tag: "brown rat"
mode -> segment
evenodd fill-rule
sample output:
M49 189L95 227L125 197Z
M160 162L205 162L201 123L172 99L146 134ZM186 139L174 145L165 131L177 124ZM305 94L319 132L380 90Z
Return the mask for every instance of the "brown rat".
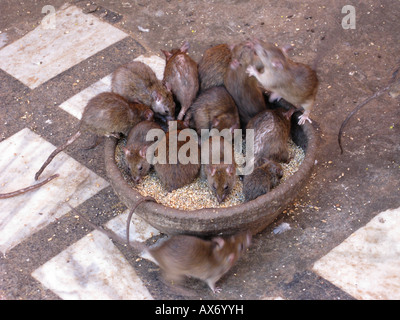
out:
M199 95L190 108L188 113L190 120L191 127L195 128L198 134L201 135L201 129L210 129L215 128L220 131L224 129L229 129L233 134L233 129L240 129L240 120L236 104L226 89L222 85L217 87L213 87L202 92Z
M163 271L166 280L179 284L185 277L191 277L202 280L207 283L213 292L220 292L220 288L216 287L216 283L223 275L227 273L250 245L251 237L250 233L246 233L235 236L225 239L219 237L209 240L204 240L193 236L183 235L179 235L173 236L158 245L148 249L149 254L154 258Z
M129 169L134 182L137 183L150 171L151 166L150 162L146 158L146 154L147 150L150 145L154 144L154 141L147 141L146 136L150 130L161 130L161 126L152 121L142 121L133 127L129 132L126 145L123 149L125 156L126 162Z
M266 109L266 105L263 93L256 79L252 77L249 77L246 71L249 65L254 65L258 66L260 63L257 57L255 56L250 44L247 42L242 42L232 47L232 60L228 69L225 75L224 84L226 88L233 98L237 106L241 122L241 127L245 128L250 119L260 112Z
M120 133L127 135L130 129L141 121L153 119L154 113L147 105L129 102L123 97L115 93L109 92L103 92L90 99L83 112L81 121L80 122L80 130L89 131L97 135L104 136L114 136L118 137Z
M120 67L113 72L112 77L112 91L119 94L132 102L139 102L151 107L152 110L156 113L167 116L168 120L173 120L175 112L175 105L171 91L167 89L157 77L152 69L147 65L138 61L133 61Z
M159 178L167 190L170 192L192 182L198 175L200 168L199 148L197 135L194 137L194 131L190 129L186 129L184 130L176 130L168 131L158 143L155 152L155 157L162 159L162 163L155 161L154 168ZM187 149L184 156L189 158L188 163L182 163L180 160L180 153L184 151L180 150L183 146L188 147L188 144L192 148ZM179 141L180 132L187 133L186 140L182 141ZM191 151L195 152L197 154L191 154Z
M209 153L208 164L202 164L202 177L207 179L208 186L216 197L219 203L222 203L231 192L236 182L236 163L234 157L233 148L232 144L221 136L210 136L208 139L202 142L202 152L208 149ZM226 150L226 158L223 156Z
M271 189L275 188L278 184L283 175L283 171L282 167L279 163L270 160L266 160L263 164L255 168L252 173L248 175L244 175L243 180L243 191L245 198L245 202L255 199L259 196L268 193Z
M78 131L65 143L54 150L39 170L35 175L35 180L37 180L43 171L55 156L79 138L82 133L87 131L97 135L106 136L112 136L119 137L120 133L127 135L131 127L144 120L151 120L154 113L150 108L142 104L131 103L121 96L115 93L109 92L103 92L90 99L83 112Z
M39 183L13 192L0 194L0 199L4 199L14 197L22 194L28 192L35 190L46 184L52 180L60 176L58 175L60 174L55 174L53 175Z
M287 144L290 133L290 121L282 112L282 108L272 110L267 109L263 111L250 120L246 128L247 129L254 129L254 162L256 167L260 160L267 159L285 163L289 162L289 155L288 144Z
M198 70L200 82L200 91L204 91L212 87L224 85L224 81L225 75L230 64L232 59L232 55L230 47L226 44L219 44L208 49L204 52L203 56L198 65Z
M179 120L183 120L187 111L196 97L199 88L199 84L197 64L194 60L187 55L187 52L189 48L189 43L186 41L180 49L175 49L169 52L162 50L166 58L166 64L164 72L163 82L167 88L170 88L172 92L180 103L181 105L181 109L177 118Z
M245 252L251 243L251 232L244 232L239 234L225 238L217 237L210 240L204 240L197 237L186 235L178 235L172 236L151 247L137 241L128 242L128 245L139 251L147 251L160 267L162 270L166 280L179 284L186 277L192 277L202 280L207 283L213 292L218 292L221 290L216 287L216 283L234 264ZM81 215L77 210L71 207L84 221L92 227L104 233L114 241L124 244L124 240L110 230L105 230L94 224ZM131 210L130 215L140 203L147 201L151 201L151 199L142 198ZM131 221L128 216L127 223L127 229ZM127 232L127 237L129 240L129 235Z
M272 44L258 40L254 40L254 49L264 67L261 73L256 67L251 64L247 69L249 76L254 76L263 87L266 90L271 92L270 100L282 98L296 106L303 107L304 112L299 119L299 124L304 124L307 120L311 122L309 115L314 104L318 88L318 79L315 71L307 65L295 62L288 57L287 52L288 48L281 49Z

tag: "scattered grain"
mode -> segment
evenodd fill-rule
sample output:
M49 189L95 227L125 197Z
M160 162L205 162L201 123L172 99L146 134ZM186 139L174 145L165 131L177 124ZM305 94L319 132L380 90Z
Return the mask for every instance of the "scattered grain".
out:
M244 202L244 195L242 191L243 183L238 178L234 188L231 193L222 204L219 204L216 198L208 187L207 182L199 177L190 184L176 190L169 192L165 189L154 170L144 177L140 183L135 184L131 178L124 160L124 156L122 148L126 143L126 139L121 139L116 148L115 156L116 162L125 180L133 188L143 196L151 196L159 203L166 206L182 210L196 210L204 208L223 208L238 205ZM282 183L297 171L303 160L305 155L303 150L290 139L288 143L291 160L288 164L281 164L284 172L281 182Z

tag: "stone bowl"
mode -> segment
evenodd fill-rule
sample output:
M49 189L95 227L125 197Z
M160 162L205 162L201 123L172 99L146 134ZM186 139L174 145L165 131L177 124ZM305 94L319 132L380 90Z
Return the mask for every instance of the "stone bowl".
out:
M307 182L311 174L314 164L317 145L317 136L313 125L308 122L300 127L297 123L297 117L293 117L291 135L293 141L305 151L305 158L296 172L270 192L251 201L227 208L207 208L190 211L176 209L152 202L144 202L136 209L135 213L161 232L172 235L183 234L205 237L220 235L225 236L248 230L254 234L261 231L274 221L277 217L294 199ZM115 150L118 141L114 138L107 138L105 145L105 166L107 175L116 195L130 209L143 197L126 182L115 160Z

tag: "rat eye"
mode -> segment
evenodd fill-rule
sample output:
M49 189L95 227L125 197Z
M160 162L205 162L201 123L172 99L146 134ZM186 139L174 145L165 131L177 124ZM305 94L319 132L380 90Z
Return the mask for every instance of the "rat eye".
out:
M140 171L142 171L143 167L141 166L139 166L138 169Z
M228 190L228 185L225 185L224 188L224 190Z

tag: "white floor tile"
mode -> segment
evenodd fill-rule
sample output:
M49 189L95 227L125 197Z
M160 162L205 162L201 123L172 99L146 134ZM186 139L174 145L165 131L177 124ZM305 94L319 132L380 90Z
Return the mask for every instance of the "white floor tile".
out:
M79 119L81 119L83 111L89 100L99 93L103 92L107 92L111 91L111 78L112 74L110 74L105 77L90 86L69 99L60 105L60 108L74 116ZM160 80L163 78L163 74L165 66L165 60L155 55L147 57L142 55L134 59L136 61L140 61L149 65L156 74L156 75Z
M94 231L93 233L83 238L68 248L33 272L32 276L63 299L87 299L102 300L109 299L113 300L132 299L152 299L152 297L132 267L126 260L121 253L111 241L105 235L98 231Z
M375 217L365 226L359 229L342 243L314 264L313 270L323 277L342 289L357 299L400 299L400 208L393 210L388 210L379 214Z
M134 241L143 242L152 237L160 234L159 230L156 229L139 217L134 214L132 216L130 228L130 235L129 237L130 241ZM109 221L106 226L113 231L122 238L125 243L126 239L126 224L129 213L127 209L124 213ZM149 260L156 264L158 264L146 250L142 252L138 255L142 258Z
M127 34L92 15L83 14L81 10L75 6L71 5L64 5L55 15L55 29L45 29L40 25L35 29L20 39L0 50L0 68L19 80L30 88L33 89L59 74L91 56L128 36Z
M95 83L77 94L61 104L60 108L69 113L80 120L82 116L83 111L89 100L98 94L103 92L107 92L111 91L111 74L110 74Z
M134 214L132 216L130 228L130 238L129 236L130 241L136 241L143 242L152 237L160 234L159 230L154 228L142 219ZM113 231L123 239L126 240L126 224L129 212L127 209L125 212L119 215L115 218L109 221L105 226Z
M70 210L64 201L68 200L72 206L76 206L85 201L110 184L106 181L63 152L58 154L42 174L39 180L40 181L56 173L61 175L37 190L16 197L0 200L0 251L4 253L32 234L59 218ZM34 175L56 146L54 146L30 130L26 128L0 143L0 193L6 193L35 184Z

